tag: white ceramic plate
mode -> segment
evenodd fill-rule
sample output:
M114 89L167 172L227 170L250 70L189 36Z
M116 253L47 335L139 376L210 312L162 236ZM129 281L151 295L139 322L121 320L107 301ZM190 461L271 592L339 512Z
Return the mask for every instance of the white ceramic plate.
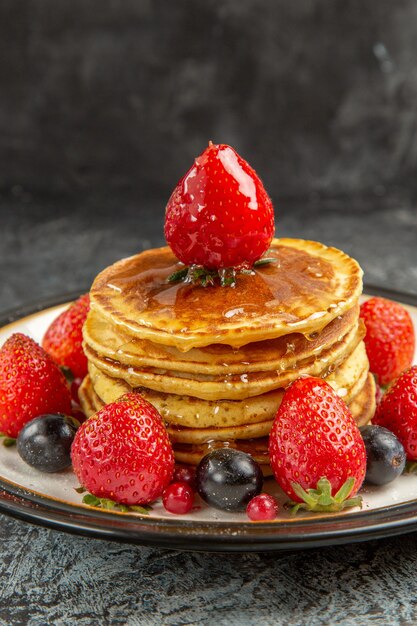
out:
M71 470L55 474L47 474L34 470L21 460L15 448L0 447L0 511L22 519L58 529L122 541L194 550L212 550L231 551L292 549L362 540L417 530L417 475L403 475L388 486L376 488L362 487L363 509L351 509L338 514L324 515L300 513L294 518L282 507L278 519L272 522L250 522L244 513L232 514L210 508L200 500L187 516L175 516L167 513L159 501L147 516L131 513L110 512L87 506L82 503L82 495L75 490L79 485ZM0 321L0 346L13 332L22 332L40 342L48 325L67 305L44 306L41 302L28 309L7 313ZM417 297L385 291L381 295L405 302L417 329ZM275 495L282 505L287 499L273 479L266 479L264 490ZM63 297L60 302L69 301Z

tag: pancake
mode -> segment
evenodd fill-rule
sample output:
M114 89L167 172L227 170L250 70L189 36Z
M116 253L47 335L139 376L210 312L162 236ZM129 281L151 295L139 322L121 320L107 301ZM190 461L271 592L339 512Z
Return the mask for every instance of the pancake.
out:
M93 284L90 292L91 310L96 311L128 336L176 348L185 352L191 349L219 343L238 348L249 343L276 338L296 332L308 335L320 331L338 316L342 315L356 304L362 289L362 271L357 262L341 251L316 242L293 239L274 239L267 255L276 261L257 268L249 274L239 274L235 287L226 288L218 286L203 287L182 283L171 283L167 280L171 274L183 268L169 248L152 249L116 263L99 274Z
M200 444L198 443L206 443L212 441L227 441L237 439L250 439L268 436L273 424L273 419L268 421L252 424L248 424L241 426L220 428L216 427L203 429L201 428L184 428L167 424L167 429L171 442Z
M104 407L105 403L101 400L95 392L89 374L83 380L78 390L78 395L81 406L83 411L87 418L91 417L93 415Z
M359 306L358 303L344 314L336 317L320 332L307 337L300 333L294 333L266 341L260 341L248 344L238 349L222 344L214 344L200 348L194 348L185 353L178 350L174 347L154 343L148 340L130 337L119 327L110 324L108 319L102 316L96 311L90 311L83 329L85 345L100 357L112 360L129 367L168 369L172 371L216 375L233 374L277 370L283 371L296 368L296 363L317 355L328 349L343 338L358 324Z
M230 444L219 441L217 442L211 441L206 443L194 444L174 443L173 447L177 462L196 465L203 456L211 450L220 447L225 447ZM89 416L104 407L105 405L95 393L92 387L90 378L87 376L80 387L79 392L80 399L84 410ZM268 437L260 437L257 444L251 439L242 443L242 448L250 446L253 452L258 448L258 454L252 456L259 462L265 465L269 465L269 460L265 451L265 441ZM235 440L232 447L236 447Z
M118 362L100 356L88 346L85 346L85 352L89 361L109 376L118 379L123 380L132 387L137 387L141 386L165 393L176 393L180 388L184 394L207 400L216 400L225 399L240 400L265 393L280 388L284 388L301 375L319 376L323 377L330 368L334 369L353 354L358 354L356 348L363 338L365 333L362 322L344 337L322 353L300 362L293 368L285 371L275 370L260 372L251 372L239 375L235 374L228 374L218 377L163 370L157 370L149 368L140 370L134 367L123 366Z
M269 466L267 433L256 438L242 439L235 435L249 435L254 433L249 429L244 432L240 429L226 428L213 429L200 429L174 428L168 424L168 430L173 446L176 462L192 465L197 465L206 453L216 448L229 446L234 447L251 454L260 465L265 477L272 474ZM368 374L364 384L349 406L353 416L359 426L367 424L373 416L375 409L375 381L372 375ZM94 391L89 375L84 380L79 390L79 397L84 410L88 416L101 409L105 404ZM190 442L190 435L194 431L194 442ZM270 427L273 421L261 424Z
M232 440L251 439L268 436L273 424L273 418L272 420L253 425L236 427L222 428L192 428L174 427L168 424L167 428L170 438L173 443L185 443L198 444L219 441L227 442ZM349 406L349 407L359 427L368 423L373 415L375 408L375 382L372 375L368 375L362 387Z
M99 274L90 291L91 307L83 331L89 373L79 389L80 402L88 416L128 392L138 392L158 410L165 422L177 462L196 465L207 452L218 447L233 447L249 453L261 466L265 474L269 475L268 436L287 386L301 376L315 376L325 379L350 408L358 424L368 423L375 409L375 383L369 372L369 365L363 340L365 329L359 317L359 298L362 288L362 272L358 263L339 250L314 242L295 239L274 239L267 255L272 261L249 272L239 274L234 287L201 286L184 282L171 283L168 276L184 268L167 248L147 251L116 263Z
M204 456L214 449L221 447L230 447L238 449L251 455L263 467L268 466L269 462L268 449L268 436L258 438L244 440L242 439L236 439L223 442L213 440L205 443L204 442L192 444L174 442L173 446L175 457L178 462L196 466ZM367 424L373 416L375 409L375 384L373 376L369 374L361 391L353 403L349 407L358 425L361 426ZM359 411L355 414L352 410Z
M156 407L166 422L172 425L190 428L234 427L249 425L272 420L282 400L284 389L280 389L242 400L223 400L209 401L182 394L173 394L160 392L142 387L134 388L120 380L110 377L89 362L89 370L93 387L99 398L105 403L115 402L121 395L135 390ZM326 380L347 403L351 402L364 384L368 373L368 363L363 342L361 342L355 351L339 368L328 374Z
M115 402L122 395L135 390L156 407L166 422L173 425L193 428L234 427L267 421L272 419L281 401L284 391L281 389L242 401L224 400L208 401L180 394L168 394L148 389L142 387L134 389L122 381L109 377L90 363L89 370L93 388L103 403Z
M358 426L363 426L369 423L372 419L374 415L376 407L376 385L374 377L372 374L368 373L364 384L361 390L353 399L349 406L352 413Z

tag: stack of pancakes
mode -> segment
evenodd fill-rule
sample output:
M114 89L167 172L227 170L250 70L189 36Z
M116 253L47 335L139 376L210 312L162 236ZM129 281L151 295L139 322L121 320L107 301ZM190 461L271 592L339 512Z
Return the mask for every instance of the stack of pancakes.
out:
M366 424L374 414L375 392L363 341L365 331L359 316L359 299L362 289L362 272L357 262L342 252L315 242L293 239L275 239L267 255L274 260L255 268L252 272L239 274L235 287L203 286L169 281L169 277L183 267L168 248L153 249L120 261L105 270L95 279L90 292L91 309L84 327L85 350L89 363L89 375L84 381L79 394L87 416L127 392L138 391L158 409L166 423L177 461L195 465L209 451L217 447L230 446L250 453L261 465L265 474L269 474L268 435L286 387L299 376L308 375L324 378L347 403L358 425Z

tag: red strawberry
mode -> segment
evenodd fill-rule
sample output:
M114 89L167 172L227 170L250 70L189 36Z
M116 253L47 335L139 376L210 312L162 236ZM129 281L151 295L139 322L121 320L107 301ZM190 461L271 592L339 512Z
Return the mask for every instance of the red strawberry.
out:
M365 324L367 333L364 339L370 365L370 371L377 375L379 384L385 386L396 378L406 369L411 366L415 347L415 335L412 320L406 309L396 302L378 297L372 297L361 305L360 314Z
M274 233L274 215L272 203L255 171L230 146L222 144L216 145L210 143L207 149L196 159L194 164L178 184L171 196L166 207L165 228L165 238L176 256L186 265L198 264L210 269L235 268L251 265L262 256L268 248Z
M174 458L171 445L161 417L156 409L137 393L128 393L115 402L107 405L81 425L76 434L71 452L74 471L82 485L95 496L112 500L125 505L147 504L159 496L170 482L174 471Z
M69 368L75 377L83 378L87 373L87 360L82 347L82 328L89 310L89 294L84 294L67 309L54 320L47 330L42 342L43 347L59 365Z
M322 378L306 377L297 380L287 389L274 421L269 440L269 450L271 466L277 481L286 494L298 502L305 502L302 506L311 510L335 510L359 504L360 499L352 498L358 491L364 479L366 470L366 458L365 447L358 428L346 404Z
M373 423L386 428L395 434L404 447L408 459L413 460L417 460L417 366L414 366L404 372L385 394L377 407L376 413L372 421Z
M20 333L16 333L7 340L0 351L0 431L10 437L16 437L23 426L29 421L42 414L57 413L71 414L71 402L70 391L65 378L57 365L45 351L32 339Z

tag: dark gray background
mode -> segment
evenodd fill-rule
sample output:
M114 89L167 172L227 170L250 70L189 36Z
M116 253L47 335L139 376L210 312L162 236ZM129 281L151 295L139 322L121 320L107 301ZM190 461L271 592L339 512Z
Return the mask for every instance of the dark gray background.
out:
M74 290L86 291L96 273L114 260L153 245L162 245L163 209L175 183L210 140L231 143L259 172L276 206L277 235L311 238L339 246L359 259L368 282L417 294L417 115L417 4L412 0L365 2L358 0L174 0L53 0L0 0L0 310ZM117 545L41 529L0 516L0 624L113 624L146 625L335 624L412 624L417 622L415 573L417 557L416 536L284 555L196 555Z
M6 191L17 185L29 192L81 194L87 192L113 194L123 189L135 198L150 192L167 193L209 140L233 144L259 171L275 202L288 195L305 197L314 192L332 195L350 192L382 195L387 187L401 185L416 193L417 137L416 113L417 83L417 4L412 0L365 2L358 0L221 0L151 0L72 0L2 0L0 7L0 92L0 187Z

